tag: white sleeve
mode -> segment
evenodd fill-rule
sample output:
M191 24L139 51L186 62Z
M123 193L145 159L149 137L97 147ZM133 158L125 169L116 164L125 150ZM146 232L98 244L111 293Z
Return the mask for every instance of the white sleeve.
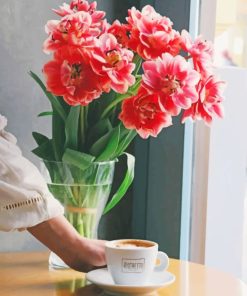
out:
M49 191L47 185L37 169L32 163L22 156L22 154L19 148L16 144L16 138L11 134L6 132L4 129L7 123L6 119L0 115L0 230L5 231L27 228L38 224L44 221L63 214L64 212L62 205L55 199Z

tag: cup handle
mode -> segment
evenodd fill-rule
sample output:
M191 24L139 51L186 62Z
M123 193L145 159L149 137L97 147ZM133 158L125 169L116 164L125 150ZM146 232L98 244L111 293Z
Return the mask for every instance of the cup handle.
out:
M154 271L162 271L167 269L169 265L169 258L166 253L159 251L157 257L157 258L160 262L159 264L154 267Z

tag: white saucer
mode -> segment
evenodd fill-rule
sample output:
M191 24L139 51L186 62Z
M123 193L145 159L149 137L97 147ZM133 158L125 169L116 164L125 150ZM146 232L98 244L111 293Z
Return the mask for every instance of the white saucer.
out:
M111 295L149 295L158 289L165 286L169 285L175 281L175 275L167 271L157 272L153 272L149 283L141 286L127 285L116 285L113 280L110 274L106 268L102 269L99 269L91 271L86 274L86 279L92 283L95 284L101 288L106 292Z

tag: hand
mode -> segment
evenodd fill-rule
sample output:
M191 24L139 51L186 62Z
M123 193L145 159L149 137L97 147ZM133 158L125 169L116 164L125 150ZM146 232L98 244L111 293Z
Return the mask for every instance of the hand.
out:
M37 225L32 227L28 228L28 231L51 250L55 253L68 265L72 268L79 271L87 272L93 269L105 266L105 242L101 240L92 240L81 237L68 221L66 220L64 216L58 216L58 217L48 220Z
M83 238L80 238L80 242L79 242L77 250L74 251L77 252L78 256L74 258L73 262L70 263L70 265L73 269L81 271L89 271L96 268L103 267L106 265L105 256L105 241L101 240L95 240Z

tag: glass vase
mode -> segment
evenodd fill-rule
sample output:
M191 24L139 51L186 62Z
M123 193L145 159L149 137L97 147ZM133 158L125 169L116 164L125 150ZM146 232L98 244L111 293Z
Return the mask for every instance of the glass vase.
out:
M68 220L78 232L83 237L96 239L98 235L98 226L111 190L113 180L115 165L115 161L112 161L93 163L88 167L86 168L61 162L47 161L43 161L42 169L42 173L46 180L49 189L53 196L59 200L64 205L65 211L65 216ZM56 254L51 253L49 260L49 265L53 268L64 268L68 267Z

